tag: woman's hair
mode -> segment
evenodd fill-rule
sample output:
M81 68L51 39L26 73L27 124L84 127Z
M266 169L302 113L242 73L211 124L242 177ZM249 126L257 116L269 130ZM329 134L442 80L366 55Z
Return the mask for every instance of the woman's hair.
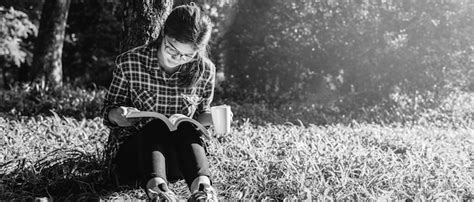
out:
M208 57L208 46L212 30L212 24L208 16L204 14L198 6L193 3L189 3L191 4L178 6L174 8L165 21L163 30L160 37L160 44L165 35L170 37L182 43L192 44L195 49L198 50L193 62L190 62L183 64L183 73L179 77L179 86L184 87L191 87L200 77L205 67L210 61Z

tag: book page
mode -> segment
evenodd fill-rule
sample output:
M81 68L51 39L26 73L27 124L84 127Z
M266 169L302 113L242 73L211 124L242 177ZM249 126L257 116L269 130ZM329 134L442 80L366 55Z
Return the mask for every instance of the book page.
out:
M159 119L163 121L168 127L171 131L175 130L176 128L173 123L170 122L166 116L162 114L157 112L147 111L130 111L126 116L126 118L143 118L150 117Z
M172 124L177 125L183 122L188 122L195 126L199 130L203 132L205 137L208 139L210 139L209 133L205 127L196 120L181 114L174 114L168 118Z
M165 120L162 118L166 118L165 116L161 114L156 112L144 111L130 111L126 116L126 118L133 118L148 117L152 117L159 118Z
M176 125L177 122L182 119L190 119L190 118L182 114L174 114L172 115L168 118L170 122L174 125Z

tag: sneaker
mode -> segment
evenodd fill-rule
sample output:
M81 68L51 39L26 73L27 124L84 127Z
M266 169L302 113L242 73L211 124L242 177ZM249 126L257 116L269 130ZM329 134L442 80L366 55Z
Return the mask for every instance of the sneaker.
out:
M178 199L174 192L171 191L167 186L165 182L164 182L157 184L152 183L148 182L146 188L146 193L148 197L151 201L178 201Z
M215 190L212 186L203 184L199 184L199 189L192 194L188 201L192 202L197 201L202 202L213 201L217 202L217 194Z

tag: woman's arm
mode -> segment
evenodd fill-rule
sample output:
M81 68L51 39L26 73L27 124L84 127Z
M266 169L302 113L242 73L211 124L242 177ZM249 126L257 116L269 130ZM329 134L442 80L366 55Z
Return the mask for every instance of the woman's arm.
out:
M202 99L200 103L198 104L195 116L194 118L202 124L206 126L212 125L212 119L210 110L210 106L213 100L215 84L215 68L213 64L207 64L209 69L208 70L206 79L203 83L204 83L202 94Z
M139 118L126 118L126 113L127 115L129 111L139 111L135 108L131 107L127 107L121 106L122 107L113 108L109 111L108 116L109 121L114 123L119 126L124 127L132 126L135 122L139 121Z
M123 106L130 106L131 102L129 92L129 79L125 75L122 66L127 64L126 58L124 59L125 54L121 54L123 55L118 56L116 62L116 67L113 71L113 78L108 91L105 98L104 102L104 106L102 110L102 115L105 125L111 128L118 127L118 126L123 127L130 126L134 124L123 116L126 112L126 108L120 108Z

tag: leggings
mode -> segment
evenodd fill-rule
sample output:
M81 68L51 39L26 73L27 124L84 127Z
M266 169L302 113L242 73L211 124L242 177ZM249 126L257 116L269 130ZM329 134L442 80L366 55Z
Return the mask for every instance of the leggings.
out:
M170 131L164 122L158 119L152 121L147 124L136 134L129 137L120 145L116 156L113 161L116 167L115 173L120 185L138 186L144 186L149 179L153 177L160 177L167 181L176 181L184 178L186 184L190 187L194 179L199 176L206 176L210 177L209 165L203 140L201 138L201 133L194 128L191 124L181 123L177 131Z

